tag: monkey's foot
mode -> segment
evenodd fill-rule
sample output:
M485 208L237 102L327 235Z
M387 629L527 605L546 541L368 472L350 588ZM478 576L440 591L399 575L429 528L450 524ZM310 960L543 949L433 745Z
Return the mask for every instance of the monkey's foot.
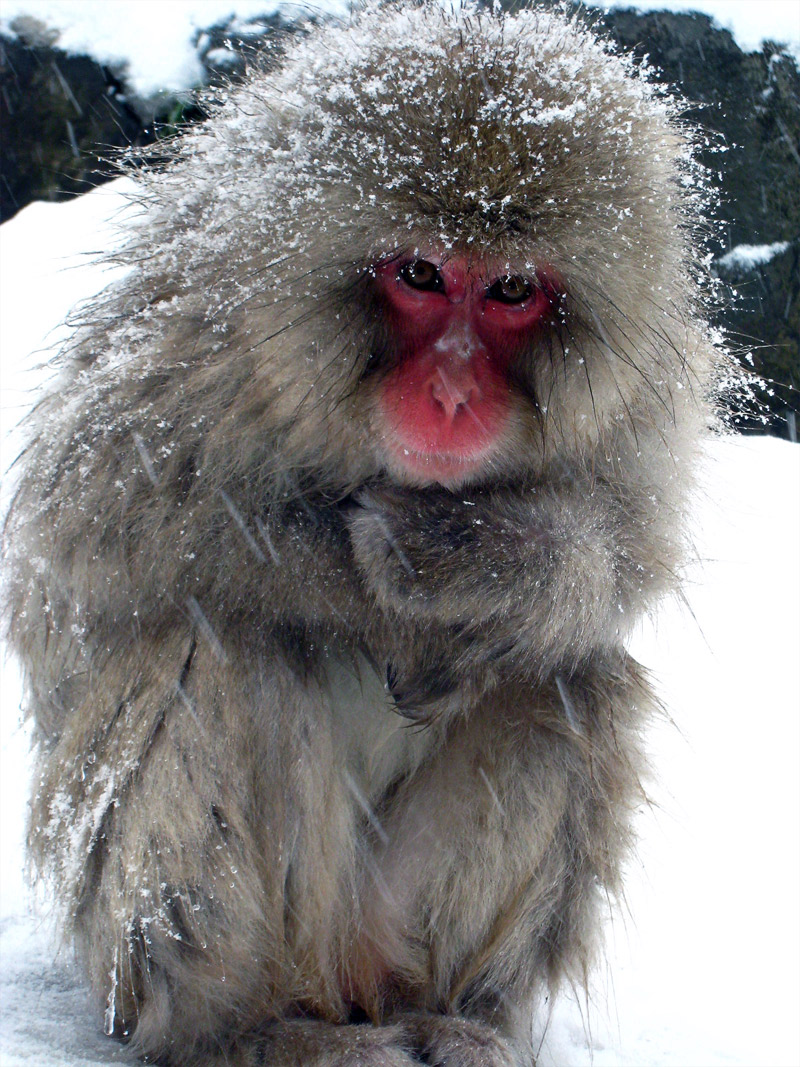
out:
M212 1067L272 1067L413 1067L421 1062L411 1051L412 1043L407 1038L404 1028L399 1025L375 1026L366 1023L355 1025L336 1025L310 1020L296 1020L271 1026L263 1037L254 1040L252 1044L228 1054ZM209 1060L204 1060L202 1067L211 1067Z
M397 1021L410 1039L415 1052L415 1060L434 1067L535 1067L532 1054L526 1055L513 1048L511 1043L486 1024L454 1016L421 1013L398 1017Z
M308 1020L289 1021L271 1026L264 1035L216 1060L204 1056L201 1067L413 1067L424 1064L434 1067L535 1067L533 1057L514 1049L510 1043L487 1025L462 1018L423 1013L397 1016L393 1023L383 1026L374 1026L369 1024L337 1025Z

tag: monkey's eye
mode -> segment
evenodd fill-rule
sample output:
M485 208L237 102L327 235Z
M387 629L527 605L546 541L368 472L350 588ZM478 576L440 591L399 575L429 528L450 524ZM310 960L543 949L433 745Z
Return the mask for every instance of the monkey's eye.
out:
M444 292L444 282L441 274L437 266L429 261L421 260L416 260L405 265L399 272L399 276L403 281L414 289L432 292Z
M487 290L486 294L489 299L508 304L517 304L522 303L530 297L533 291L533 287L530 281L523 276L515 275L508 275L497 279Z

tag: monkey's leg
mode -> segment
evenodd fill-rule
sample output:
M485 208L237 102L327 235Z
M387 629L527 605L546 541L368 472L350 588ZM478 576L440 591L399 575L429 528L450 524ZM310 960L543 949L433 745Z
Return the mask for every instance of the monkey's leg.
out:
M268 1026L260 1037L250 1037L239 1047L217 1059L202 1062L202 1067L303 1067L409 1067L420 1062L410 1051L412 1045L403 1028L397 1025L375 1026L366 1023L355 1025L336 1025L310 1020L296 1020L276 1023Z
M374 861L378 872L365 896L367 914L355 972L365 989L381 989L401 1025L408 1010L421 1047L434 1049L437 1064L530 1065L532 1002L537 993L567 975L582 982L590 961L603 891L616 889L619 865L628 843L630 814L639 798L637 725L646 695L632 664L619 660L599 663L568 683L532 692L520 684L497 689L463 719L451 722L447 739L435 756L395 792L389 810L379 814L387 842ZM474 1023L474 1056L465 1055L464 1019Z

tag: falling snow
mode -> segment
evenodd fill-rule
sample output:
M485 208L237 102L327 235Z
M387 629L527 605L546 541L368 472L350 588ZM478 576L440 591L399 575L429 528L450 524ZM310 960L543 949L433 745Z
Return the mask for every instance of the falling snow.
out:
M748 272L766 264L789 249L791 244L787 241L759 245L741 244L716 260L715 265L725 271L731 271Z

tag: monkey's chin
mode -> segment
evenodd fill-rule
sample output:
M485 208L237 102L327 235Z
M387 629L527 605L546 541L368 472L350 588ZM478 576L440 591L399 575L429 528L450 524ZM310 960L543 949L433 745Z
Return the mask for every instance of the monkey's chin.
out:
M389 465L390 471L398 481L408 485L421 486L439 484L447 488L455 489L476 478L484 469L491 449L484 449L474 453L458 454L450 454L438 452L422 452L399 446L392 450Z

